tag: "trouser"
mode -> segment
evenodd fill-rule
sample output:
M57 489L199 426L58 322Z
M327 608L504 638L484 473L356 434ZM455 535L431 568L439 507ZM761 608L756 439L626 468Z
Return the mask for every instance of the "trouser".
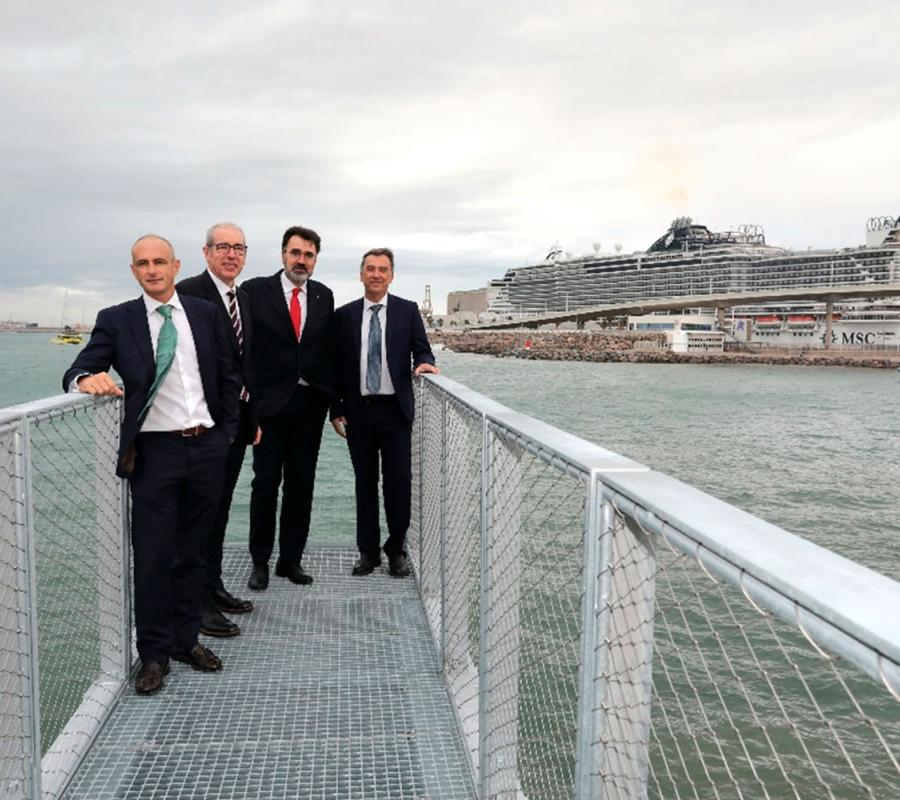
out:
M327 395L312 387L298 386L288 403L279 413L261 420L262 440L253 450L253 477L251 491L249 551L254 564L265 563L270 559L274 547L276 510L279 486L282 486L281 509L279 521L279 557L287 561L301 561L308 537L316 467L328 403Z
M203 579L205 539L216 513L221 495L228 444L223 434L215 428L197 437L184 437L170 433L140 433L136 440L136 467L130 480L132 500L132 536L134 567L134 602L138 652L143 662L168 660L173 647L189 649L196 644L201 620L200 609Z
M233 495L242 467L247 446L247 438L253 436L249 429L251 424L251 415L248 403L240 402L240 423L238 436L229 448L225 465L225 476L222 494L213 523L209 530L206 542L204 588L206 596L203 602L211 602L213 592L223 588L222 573L223 548Z
M395 396L385 396L362 397L360 416L347 419L347 439L355 475L357 547L361 553L377 558L381 538L378 497L379 462L383 481L382 493L389 536L382 547L388 557L405 553L405 540L410 521L411 491L411 423L400 408Z

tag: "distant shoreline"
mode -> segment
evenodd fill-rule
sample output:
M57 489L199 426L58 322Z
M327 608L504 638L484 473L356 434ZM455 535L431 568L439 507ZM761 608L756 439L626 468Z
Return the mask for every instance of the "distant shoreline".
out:
M758 351L727 351L723 353L674 353L666 347L664 335L657 333L618 331L471 331L430 330L429 337L451 351L538 360L632 363L740 364L762 364L792 366L829 366L883 369L900 369L900 352L823 349L769 349Z

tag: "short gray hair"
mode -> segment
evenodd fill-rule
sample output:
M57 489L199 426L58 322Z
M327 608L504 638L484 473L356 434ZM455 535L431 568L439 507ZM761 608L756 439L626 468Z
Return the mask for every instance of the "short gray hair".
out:
M215 233L219 230L224 228L236 230L240 233L245 245L246 243L246 237L241 227L235 223L229 222L221 222L213 225L206 231L206 247L213 245Z

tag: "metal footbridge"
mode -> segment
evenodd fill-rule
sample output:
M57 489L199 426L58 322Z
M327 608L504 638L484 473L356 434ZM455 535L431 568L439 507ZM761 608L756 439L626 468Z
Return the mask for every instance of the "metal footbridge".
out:
M163 691L151 697L135 696L127 489L114 475L120 402L66 395L0 410L0 800L355 798L521 800L758 800L896 800L900 793L900 584L672 478L491 401L442 375L419 380L413 450L412 578L351 577L353 551L312 548L303 560L316 582L305 588L274 577L235 639L208 641L224 660L224 672L204 675L174 662ZM227 585L242 587L248 567L244 548L226 549Z
M254 595L255 612L239 617L242 634L229 640L204 640L225 662L222 673L200 673L174 661L164 689L154 697L142 697L125 690L64 795L71 800L117 800L121 798L370 798L377 799L440 798L466 800L475 797L471 774L415 582L390 578L385 568L362 579L349 575L355 554L348 550L312 549L303 560L315 583L301 588L274 576L268 590ZM226 549L225 574L227 586L244 585L249 561L245 548Z

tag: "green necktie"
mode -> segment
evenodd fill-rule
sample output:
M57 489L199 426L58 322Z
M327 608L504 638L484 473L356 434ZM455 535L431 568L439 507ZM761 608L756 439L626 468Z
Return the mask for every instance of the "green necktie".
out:
M164 317L164 321L158 336L156 352L156 371L153 383L149 391L146 403L139 416L139 423L144 420L174 360L177 344L177 331L171 318L173 306L166 304L157 307L156 311Z

